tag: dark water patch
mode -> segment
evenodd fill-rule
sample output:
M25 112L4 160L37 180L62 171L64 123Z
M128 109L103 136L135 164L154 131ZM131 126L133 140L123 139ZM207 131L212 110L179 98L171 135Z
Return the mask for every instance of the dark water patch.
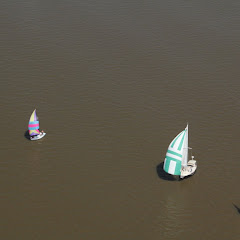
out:
M239 214L240 214L240 208L234 204L233 205Z
M28 130L26 132L25 130L24 136L26 139L30 140L30 138Z
M177 181L179 180L178 177L171 175L165 172L163 169L164 162L160 163L159 165L157 165L156 169L158 176L158 177L164 180L171 181Z

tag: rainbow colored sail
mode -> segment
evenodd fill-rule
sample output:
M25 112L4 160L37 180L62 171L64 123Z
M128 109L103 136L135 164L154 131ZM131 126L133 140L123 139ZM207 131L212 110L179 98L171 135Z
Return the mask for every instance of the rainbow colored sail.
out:
M36 113L36 109L35 109L32 114L29 120L28 128L29 130L29 135L32 136L38 135L40 134L39 127L39 123L38 118Z

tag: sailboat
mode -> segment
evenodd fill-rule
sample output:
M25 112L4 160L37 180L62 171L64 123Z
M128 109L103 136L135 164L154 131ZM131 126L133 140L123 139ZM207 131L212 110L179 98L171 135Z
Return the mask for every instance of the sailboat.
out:
M29 129L30 140L38 140L42 138L46 135L46 133L42 131L41 133L39 130L39 122L36 112L36 108L31 115L30 120L29 118L28 131Z
M175 137L170 144L167 151L165 159L163 168L165 172L169 174L178 176L182 179L185 177L189 176L194 174L197 168L197 163L195 159L194 161L194 156L191 156L191 160L188 159L189 151L188 142L188 123L186 127L186 128Z

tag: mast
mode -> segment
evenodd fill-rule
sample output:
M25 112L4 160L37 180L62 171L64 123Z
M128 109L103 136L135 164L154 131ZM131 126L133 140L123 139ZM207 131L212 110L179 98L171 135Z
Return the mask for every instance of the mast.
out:
M184 167L186 167L188 162L188 123L185 129L185 134L184 143L183 150L182 165Z

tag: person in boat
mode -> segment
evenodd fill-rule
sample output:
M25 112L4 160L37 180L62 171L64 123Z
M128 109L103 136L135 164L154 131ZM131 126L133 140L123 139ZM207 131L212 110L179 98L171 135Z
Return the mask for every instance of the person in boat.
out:
M38 136L39 135L35 135L31 136L31 138L32 139ZM43 129L39 134L40 135L42 135L44 133Z
M186 171L188 169L186 167L182 166L182 171Z

